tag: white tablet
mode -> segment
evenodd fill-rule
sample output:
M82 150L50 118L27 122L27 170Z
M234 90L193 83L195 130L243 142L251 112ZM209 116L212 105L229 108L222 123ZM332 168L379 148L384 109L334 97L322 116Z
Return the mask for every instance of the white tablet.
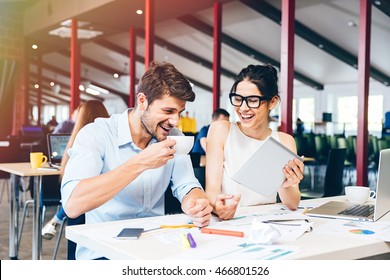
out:
M284 167L288 162L290 160L297 158L303 161L303 159L301 158L286 147L270 136L265 142L243 165L232 177L232 180L266 197L268 197L275 193L284 181L285 177L282 171Z

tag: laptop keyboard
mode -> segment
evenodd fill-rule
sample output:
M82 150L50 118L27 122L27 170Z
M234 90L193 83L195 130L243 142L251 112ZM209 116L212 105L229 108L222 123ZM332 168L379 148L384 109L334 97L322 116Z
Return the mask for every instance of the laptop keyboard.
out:
M373 205L354 205L338 213L339 214L343 215L347 215L358 216L367 217L373 214L375 206Z

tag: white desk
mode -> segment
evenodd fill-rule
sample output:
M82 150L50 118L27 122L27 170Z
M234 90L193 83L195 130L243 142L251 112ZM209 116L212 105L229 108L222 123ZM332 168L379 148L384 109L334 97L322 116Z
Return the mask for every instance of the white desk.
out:
M237 245L237 242L244 242L243 238L202 234L195 235L198 245L196 249L188 249L182 248L179 243L173 244L168 242L164 242L164 238L161 238L161 233L155 232L144 233L139 240L117 240L112 237L124 227L143 227L146 229L155 227L160 224L177 224L189 222L187 218L184 214L110 222L97 224L87 225L68 226L66 229L66 238L67 238L105 256L109 259L116 259L120 260L129 259L154 259L185 258L186 251L190 255L195 259L202 259L207 258L207 250L212 242L224 242L222 246L228 247ZM316 233L316 228L329 221L328 219L312 218L308 218L315 223L313 232L303 234L299 239L289 242L285 242L281 245L291 246L300 250L288 257L290 259L357 259L390 252L390 244L379 240L365 240L328 235ZM252 207L245 210L255 213L261 213L270 209L274 209L275 205L263 205L265 206ZM324 201L336 198L326 198L328 199L306 200L306 205L310 205L310 203ZM380 220L390 221L390 212ZM178 230L171 230L172 233ZM335 199L344 199L340 197Z
M24 163L0 163L0 170L10 173L10 180L11 184L10 191L10 204L9 219L10 223L9 236L9 255L10 259L18 259L18 254L17 250L18 246L19 216L17 199L19 190L17 176L23 177L34 176L34 197L33 216L32 259L34 260L41 259L41 251L42 247L41 230L42 226L41 217L40 197L41 189L41 180L42 176L59 175L60 171L54 169L50 170L41 170L32 168L29 162Z

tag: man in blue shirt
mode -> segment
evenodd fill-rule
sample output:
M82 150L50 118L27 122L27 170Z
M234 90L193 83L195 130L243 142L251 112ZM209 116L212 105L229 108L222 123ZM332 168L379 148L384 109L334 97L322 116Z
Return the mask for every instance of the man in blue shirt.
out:
M202 227L209 224L212 209L204 192L194 174L189 156L176 154L173 148L176 142L166 136L182 134L175 126L179 124L180 113L184 111L186 102L195 100L195 95L187 79L170 63L159 63L153 62L140 80L137 92L137 106L121 114L115 114L107 119L97 119L94 123L87 125L78 133L73 146L69 151L70 158L66 167L62 183L62 201L68 217L75 218L84 213L86 214L86 223L95 223L160 215L164 215L164 192L170 184L174 196L182 203L182 209L192 220L195 225ZM84 247L77 246L76 259L96 259L104 257Z
M207 126L202 127L198 134L197 134L193 149L192 148L192 153L198 153L203 156L206 155L206 143L207 135L210 125L205 125ZM212 115L212 122L214 122L220 120L224 120L229 121L230 114L225 110L220 108L220 109L215 110Z

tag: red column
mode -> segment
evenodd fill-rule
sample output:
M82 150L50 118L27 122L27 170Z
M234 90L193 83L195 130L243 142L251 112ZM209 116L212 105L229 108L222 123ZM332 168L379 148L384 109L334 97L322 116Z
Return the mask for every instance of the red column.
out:
M43 124L41 121L42 103L42 86L43 88L42 81L42 57L40 54L38 57L38 67L37 71L38 79L38 83L37 83L39 87L37 89L37 102L38 116L37 123L38 125L42 125Z
M357 143L356 159L357 181L357 185L368 186L368 106L369 84L370 58L370 44L371 22L371 1L367 0L360 0L359 34L358 68L358 120Z
M294 26L295 18L295 0L282 0L282 11L281 34L281 67L280 71L281 103L281 126L280 130L291 135L293 134L292 125L292 115L293 93L294 64L294 34L295 30Z
M70 68L70 98L71 96L70 103L70 109L69 113L72 114L75 109L79 106L80 100L80 93L79 89L80 81L80 49L78 41L77 31L78 27L78 23L77 19L72 19L71 24L71 45L70 47L71 51Z
M222 19L222 4L219 2L214 2L214 17L213 40L213 112L220 107L220 91L221 69L221 41Z
M130 81L129 90L129 107L132 108L135 106L135 95L136 75L136 39L135 28L131 27L129 31L129 50L130 54L129 61L129 77Z
M154 0L145 0L145 70L148 69L150 62L153 61L154 57L154 4Z

